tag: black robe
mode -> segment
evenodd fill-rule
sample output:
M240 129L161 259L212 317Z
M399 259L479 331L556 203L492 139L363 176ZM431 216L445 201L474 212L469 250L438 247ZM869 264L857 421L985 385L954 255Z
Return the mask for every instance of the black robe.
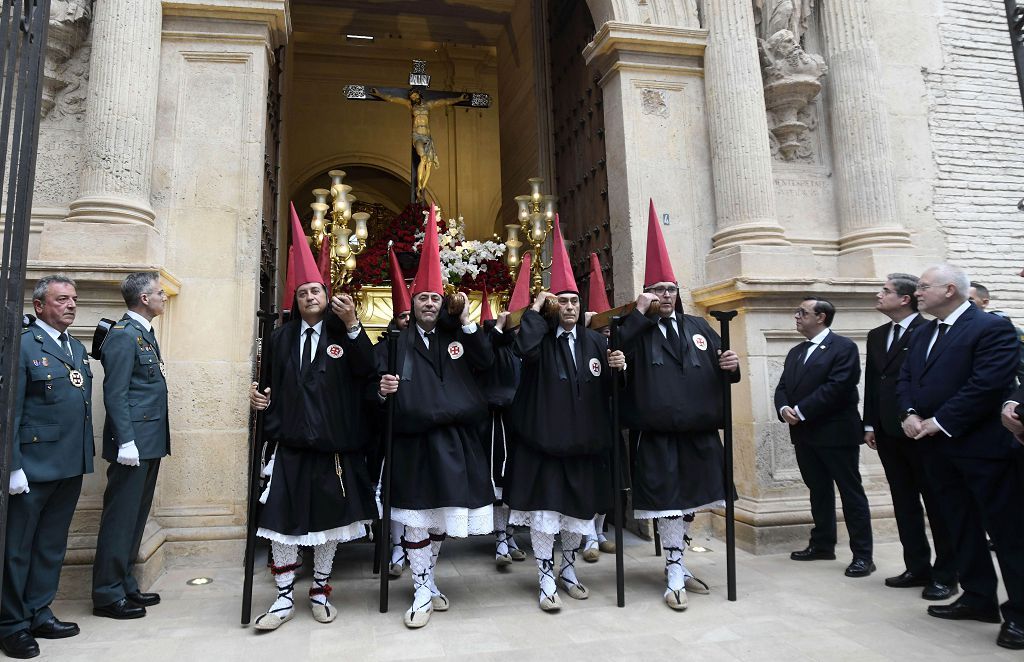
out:
M269 497L260 514L260 527L288 536L302 536L312 532L326 531L377 516L372 484L366 465L364 451L368 439L363 408L364 381L375 373L371 344L364 330L351 340L342 324L328 316L324 321L313 361L306 375L300 375L300 319L291 320L273 332L264 351L259 389L271 387L271 403L263 415L265 438L276 450Z
M602 334L576 325L576 371L567 370L556 337L556 331L539 313L529 310L523 315L515 346L523 362L521 379L508 419L512 440L504 499L512 509L524 512L546 510L579 519L589 519L609 508L612 502L612 483L607 451L611 446L609 411L610 380L615 378L607 365L607 342Z
M436 328L437 353L428 350L420 336L415 321L399 337L397 363L400 381L395 403L391 492L393 507L409 510L424 510L447 507L479 508L490 505L494 499L488 460L479 437L481 423L487 416L487 405L477 382L477 373L489 369L493 361L493 352L481 328L469 335L461 329ZM386 346L378 355L378 374L386 373L388 353Z
M623 425L630 429L633 509L647 511L690 510L725 499L724 454L718 431L723 426L722 389L723 374L717 363L722 340L704 319L676 312L675 317L680 342L674 347L660 330L657 318L645 316L634 310L624 321L620 331L621 344L627 354L628 376L621 409ZM732 382L739 381L739 370L728 375Z
M508 330L501 332L497 331L493 321L484 322L484 329L494 352L494 362L491 368L479 375L480 387L488 403L489 414L482 424L480 435L484 450L490 459L491 479L496 487L504 487L508 445L510 441L508 433L507 412L512 403L519 381L521 369L521 362L514 352L515 333Z

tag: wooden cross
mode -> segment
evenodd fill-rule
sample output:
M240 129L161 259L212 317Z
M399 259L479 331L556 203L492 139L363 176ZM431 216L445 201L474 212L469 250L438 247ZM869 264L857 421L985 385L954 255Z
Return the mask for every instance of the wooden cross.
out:
M344 87L344 94L347 99L391 102L408 108L411 114L412 130L411 182L410 189L411 202L425 202L425 190L432 170L440 164L430 131L429 120L430 110L437 107L454 106L489 108L491 104L491 96L485 93L438 91L429 91L430 75L426 73L426 60L413 60L413 69L409 76L409 88L376 87L359 84L351 84Z

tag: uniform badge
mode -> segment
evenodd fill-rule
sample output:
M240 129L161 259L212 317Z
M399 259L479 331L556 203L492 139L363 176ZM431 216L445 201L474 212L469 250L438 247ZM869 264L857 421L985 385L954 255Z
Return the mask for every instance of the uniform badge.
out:
M167 374L166 367L165 363L161 361L159 365L160 371L163 377L166 379Z
M33 359L32 362L33 366L35 367L39 367L41 364L40 360Z
M464 347L461 342L454 341L448 345L447 350L450 357L454 360L460 359L464 353Z
M49 367L49 362L47 357L42 357L40 360L41 365L45 367Z
M327 355L333 359L338 359L342 357L344 352L342 347L337 344L332 344L327 347L326 351Z
M70 382L74 387L81 388L84 386L84 377L82 373L76 369L69 370L69 378Z
M707 341L703 335L699 334L693 334L692 339L694 344L699 350L706 351L708 347Z
M593 376L597 377L601 375L602 368L602 364L598 358L590 358L588 366L590 371Z

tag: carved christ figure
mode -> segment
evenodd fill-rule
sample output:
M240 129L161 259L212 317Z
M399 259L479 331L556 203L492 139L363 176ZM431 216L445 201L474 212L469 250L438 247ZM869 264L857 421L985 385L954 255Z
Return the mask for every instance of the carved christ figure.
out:
M410 109L412 118L412 144L419 158L417 169L417 199L425 201L425 191L432 169L439 166L439 162L430 131L429 120L430 110L437 107L452 106L470 99L470 95L465 93L454 96L425 101L418 90L410 90L408 96L404 97L390 94L373 87L369 89L369 93L379 99L400 105Z

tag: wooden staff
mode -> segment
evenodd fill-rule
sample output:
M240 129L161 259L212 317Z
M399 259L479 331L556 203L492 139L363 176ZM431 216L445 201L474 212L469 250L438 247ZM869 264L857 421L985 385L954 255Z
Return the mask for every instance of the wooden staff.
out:
M381 478L381 542L378 548L378 561L380 565L379 582L379 613L387 613L389 606L389 574L386 570L388 566L390 546L384 541L390 536L391 520L391 468L395 399L393 393L387 396L384 434L383 439L383 462ZM392 329L387 333L388 358L387 375L397 375L397 350L400 331Z
M254 417L251 439L247 497L248 495L246 530L246 539L243 564L243 585L241 619L241 625L248 625L251 621L252 593L255 558L256 536L258 520L263 450L263 411L257 410ZM259 333L256 349L255 382L260 383L262 357L262 351L268 335L268 331L276 317L271 314L258 312Z
M621 466L622 462L621 433L619 415L619 374L613 374L612 385L612 405L611 418L613 451L612 456L615 532L615 545L616 585L617 607L625 607L623 544L623 534L622 527L624 514ZM610 348L613 352L619 349L619 328L623 319L619 316L615 316L611 320Z
M724 465L724 481L726 496L726 524L725 522L727 553L727 596L729 601L737 601L736 580L735 527L733 435L731 381L727 375L722 375L722 392L724 423L723 431L725 460ZM711 311L710 315L720 322L721 349L723 353L730 349L729 323L738 313L734 310L728 311Z

